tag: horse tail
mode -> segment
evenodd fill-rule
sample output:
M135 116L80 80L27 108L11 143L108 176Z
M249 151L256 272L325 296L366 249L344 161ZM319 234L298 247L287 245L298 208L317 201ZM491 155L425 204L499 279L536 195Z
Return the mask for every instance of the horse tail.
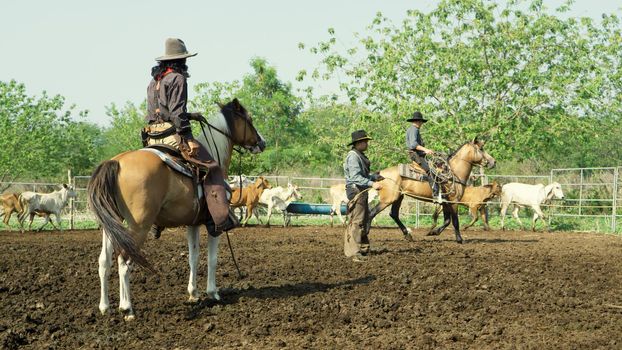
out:
M88 198L89 206L106 234L113 244L115 250L125 258L130 259L135 263L154 272L155 270L142 253L135 240L124 225L122 216L117 201L119 188L117 179L120 168L118 160L108 160L103 162L95 169L87 186Z

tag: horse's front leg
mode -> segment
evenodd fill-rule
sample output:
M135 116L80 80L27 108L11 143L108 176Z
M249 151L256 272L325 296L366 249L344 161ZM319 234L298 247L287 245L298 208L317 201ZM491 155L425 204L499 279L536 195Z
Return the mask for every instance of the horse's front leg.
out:
M220 297L218 293L218 289L216 285L216 272L218 252L218 247L220 236L214 237L208 233L208 273L207 288L206 293L209 298L216 300L220 300Z
M105 231L102 231L102 248L99 257L99 271L98 269L100 280L100 298L99 309L102 314L106 314L108 311L110 306L109 297L109 277L111 272L112 260L112 255L113 249L112 242L109 240Z
M433 223L429 230L427 235L432 235L434 228L436 228L438 220L438 217L442 209L442 207L440 206L436 206L435 209L434 213L432 215L432 219Z
M452 222L452 224L454 227L455 235L457 244L458 243L463 243L463 240L460 233L459 228L459 217L457 209L457 205L449 205L448 207L449 209ZM477 218L477 216L474 217Z
M200 248L200 234L198 226L188 226L186 234L187 237L189 253L188 257L190 270L188 286L189 300L191 302L197 302L199 298L197 286L197 270L199 258Z
M446 203L442 205L444 219L443 224L437 228L429 232L428 235L434 235L432 236L440 235L441 232L450 224L451 220L451 214L450 210L451 208L451 204Z
M126 260L120 253L117 259L118 264L119 284L120 295L119 300L119 309L124 315L125 321L131 321L135 319L135 315L132 307L131 300L130 286L131 262L130 260Z
M411 230L406 227L402 222L399 217L399 213L402 201L405 196L401 195L391 204L390 216L398 226L402 232L406 240L410 241L414 240L411 233ZM374 217L370 217L369 223Z

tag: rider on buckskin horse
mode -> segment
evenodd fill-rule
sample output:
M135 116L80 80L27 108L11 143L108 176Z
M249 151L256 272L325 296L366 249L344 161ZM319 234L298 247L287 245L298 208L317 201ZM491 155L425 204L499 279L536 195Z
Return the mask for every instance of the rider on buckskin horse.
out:
M152 68L151 73L152 79L147 88L147 115L145 119L149 125L143 129L143 143L147 145L162 144L170 146L181 152L183 157L206 173L202 181L207 207L213 221L214 226L210 233L219 233L235 228L237 224L230 213L223 173L219 165L209 153L206 148L193 137L190 120L201 121L205 122L205 118L199 113L187 113L187 89L188 68L186 64L186 58L197 55L197 53L189 54L183 41L176 38L168 38L165 43L165 55L157 58L158 64ZM155 238L159 238L162 228L154 226L151 231Z
M425 122L427 122L419 111L415 111L411 117L405 121L413 123L406 131L406 146L408 150L410 160L417 164L426 172L428 181L432 190L433 195L432 196L433 201L440 203L444 202L440 193L439 185L435 181L429 165L425 157L426 155L435 153L432 149L426 148L421 136L420 130Z

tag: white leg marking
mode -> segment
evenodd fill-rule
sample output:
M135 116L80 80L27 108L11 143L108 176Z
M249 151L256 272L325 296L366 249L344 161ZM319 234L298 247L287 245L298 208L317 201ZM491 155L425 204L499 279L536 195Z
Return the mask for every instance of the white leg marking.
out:
M218 289L216 285L216 270L217 264L218 246L220 237L214 237L208 234L208 270L207 293L208 297L216 300L220 300L220 297L218 293Z
M109 277L111 272L112 260L112 252L113 248L111 242L104 231L102 231L103 238L102 239L102 248L100 253L98 262L99 262L100 291L100 298L99 309L102 314L106 314L110 306L108 292L109 294Z
M198 301L199 297L197 287L197 270L199 258L200 248L199 250L200 242L199 226L187 226L187 237L189 253L188 257L190 270L189 280L188 285L189 301L194 302Z

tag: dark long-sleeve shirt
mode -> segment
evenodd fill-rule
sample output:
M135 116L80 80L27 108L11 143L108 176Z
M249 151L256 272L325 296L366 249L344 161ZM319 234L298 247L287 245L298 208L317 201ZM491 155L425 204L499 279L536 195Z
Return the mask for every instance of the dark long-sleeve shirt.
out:
M175 127L178 134L187 139L192 138L192 133L187 111L187 84L186 79L182 74L175 72L171 72L163 77L160 81L160 86L159 91L156 90L157 84L156 80L152 78L147 90L147 115L145 119L149 123L154 122L158 120L158 114L156 111L159 107L160 111L159 116L162 121L171 122Z
M412 125L407 129L406 136L406 146L409 151L414 151L421 156L425 156L425 152L416 149L417 146L426 146L422 139L419 130L416 126Z

